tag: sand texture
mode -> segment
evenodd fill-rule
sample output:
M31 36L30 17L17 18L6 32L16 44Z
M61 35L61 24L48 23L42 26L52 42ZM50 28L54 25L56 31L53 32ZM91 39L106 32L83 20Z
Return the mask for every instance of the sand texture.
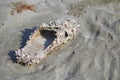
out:
M120 80L120 0L0 0L0 80ZM75 38L68 43L59 50L55 51L53 55L49 55L49 57L39 65L35 66L24 66L20 64L15 63L15 55L14 57L15 52L14 51L25 46L28 39L31 34L43 22L48 23L51 21L55 21L59 19L64 19L68 17L73 18L80 24L80 28L77 30L77 34ZM21 6L22 3L22 8Z

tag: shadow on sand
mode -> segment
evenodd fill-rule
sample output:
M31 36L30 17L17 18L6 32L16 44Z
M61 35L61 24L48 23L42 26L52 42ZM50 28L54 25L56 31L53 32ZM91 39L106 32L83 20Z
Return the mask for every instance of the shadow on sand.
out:
M10 60L12 60L15 64L16 62L16 58L15 51L9 51L8 56L9 54Z
M26 29L23 31L20 32L24 35L21 36L20 45L20 49L24 47L26 44L27 40L29 40L29 36L31 35L31 32L32 34L37 27L32 28L34 29ZM13 62L16 62L16 58L15 51L13 49L11 52L10 50L8 54L10 58Z
M38 28L36 27L32 28L34 29L26 29L23 31L21 31L23 35L22 36L20 42L20 48L23 48L26 44L27 40L29 40L29 37L31 34L32 33Z

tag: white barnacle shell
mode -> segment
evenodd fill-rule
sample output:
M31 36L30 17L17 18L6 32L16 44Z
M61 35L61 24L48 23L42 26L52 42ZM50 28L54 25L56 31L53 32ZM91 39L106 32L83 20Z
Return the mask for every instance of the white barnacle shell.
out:
M41 27L42 25L42 27L46 27L46 23L42 23Z

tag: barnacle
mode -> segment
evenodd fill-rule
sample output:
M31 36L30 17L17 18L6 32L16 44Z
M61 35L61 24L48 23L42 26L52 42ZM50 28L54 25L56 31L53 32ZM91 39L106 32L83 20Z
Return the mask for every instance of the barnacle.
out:
M43 60L46 58L47 58L48 55L55 50L58 50L56 49L60 48L60 46L66 43L67 43L70 39L71 41L76 34L76 30L78 29L76 29L79 25L75 20L71 19L66 19L68 20L58 20L55 22L51 22L48 24L44 23L36 30L34 32L31 36L30 34L29 41L27 41L26 47L25 45L22 49L18 49L16 52L16 56L17 62L22 64L29 65L34 65L38 64ZM50 39L52 38L52 44L51 42L48 46L44 47L46 46L43 46L43 41L41 40L45 38Z

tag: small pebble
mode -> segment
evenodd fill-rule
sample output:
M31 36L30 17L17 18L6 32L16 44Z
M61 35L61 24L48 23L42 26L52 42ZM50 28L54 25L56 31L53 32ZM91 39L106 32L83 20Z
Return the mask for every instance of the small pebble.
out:
M4 23L1 24L4 25Z

